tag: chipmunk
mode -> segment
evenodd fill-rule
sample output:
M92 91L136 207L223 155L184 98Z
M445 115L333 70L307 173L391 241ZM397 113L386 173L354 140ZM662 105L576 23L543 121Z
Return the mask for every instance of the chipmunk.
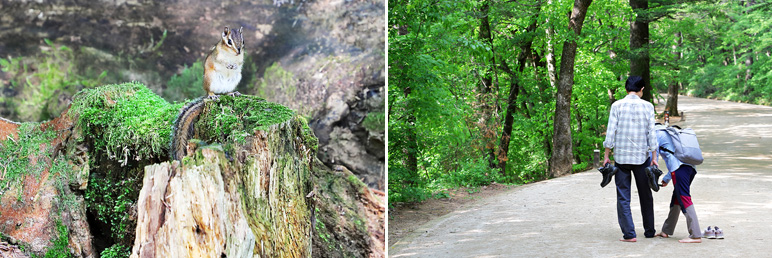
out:
M227 93L232 96L238 96L242 94L234 90L241 79L241 71L244 60L244 41L241 28L237 30L230 29L226 26L221 36L221 40L215 45L207 56L204 63L204 77L203 88L207 94L206 98L214 100L220 99L216 94L220 94ZM187 154L188 142L190 138L195 136L194 125L204 107L204 97L202 97L190 102L184 106L173 123L170 151L170 157L174 160L179 160Z
M212 49L209 55L206 57L204 65L204 78L203 87L210 99L218 99L216 94L229 93L232 95L241 95L235 89L241 78L241 72L244 60L244 41L242 33L243 27L238 30L230 29L226 26L222 34L222 38Z

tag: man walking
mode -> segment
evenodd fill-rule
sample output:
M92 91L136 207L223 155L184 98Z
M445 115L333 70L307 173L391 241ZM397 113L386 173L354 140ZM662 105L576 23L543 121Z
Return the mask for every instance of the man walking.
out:
M655 233L654 222L653 199L644 170L649 164L657 166L657 162L653 157L658 145L654 129L655 122L653 104L641 99L644 82L640 76L631 76L626 81L625 88L628 94L625 98L614 103L611 108L604 145L605 149L603 165L610 163L609 154L614 148L614 157L616 165L619 170L615 175L615 179L617 194L617 215L623 238L619 241L630 242L637 242L630 206L631 190L631 173L635 178L635 182L638 190L644 227L644 235L648 238L654 237Z

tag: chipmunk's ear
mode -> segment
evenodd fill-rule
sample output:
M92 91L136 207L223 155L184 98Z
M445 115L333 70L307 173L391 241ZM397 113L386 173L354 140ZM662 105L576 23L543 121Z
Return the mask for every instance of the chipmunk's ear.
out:
M241 28L240 26L239 33L240 34L244 35L242 33L243 29L243 25Z
M222 35L223 38L227 37L230 33L230 29L226 26L225 25Z

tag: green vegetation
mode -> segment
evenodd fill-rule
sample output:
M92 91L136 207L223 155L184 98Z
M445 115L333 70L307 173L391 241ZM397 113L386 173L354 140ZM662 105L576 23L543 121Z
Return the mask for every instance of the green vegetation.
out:
M59 115L66 107L66 103L59 103L59 95L71 95L82 88L91 88L102 84L104 79L107 75L106 71L102 71L97 75L93 76L79 73L74 68L75 54L73 50L67 46L56 44L46 38L45 43L38 55L27 57L10 57L0 60L0 69L10 75L10 89L19 93L15 97L0 97L0 102L6 102L12 107L22 121L38 121L50 119Z
M87 210L106 226L104 234L119 244L129 244L133 241L134 221L129 219L129 210L136 200L141 186L143 166L167 158L172 122L183 104L170 104L140 83L125 83L84 90L74 96L72 107L68 114L76 121L77 125L82 131L81 139L75 141L86 141L90 147L88 164L91 169L85 194Z
M103 250L100 255L103 258L126 258L130 256L131 252L130 247L118 244L116 244Z
M263 77L257 85L257 91L259 96L269 99L275 100L280 91L289 100L294 100L297 90L297 83L292 73L283 69L281 65L277 62L276 62L267 68L263 76Z
M322 217L321 216L321 212L319 208L315 208L315 212L314 213L316 218L315 219L316 223L314 232L316 233L326 246L330 250L340 250L339 246L340 244L334 242L331 235L326 226Z
M7 140L0 142L0 168L3 172L3 176L0 179L0 196L4 195L11 187L16 186L16 190L17 198L21 198L23 190L21 187L23 178L28 175L39 176L45 168L45 161L40 161L32 162L31 158L40 153L51 153L51 145L48 143L56 137L56 132L53 130L40 131L37 123L22 123L19 129L19 139L8 138Z
M308 144L308 146L313 152L315 156L316 151L317 153L318 147L318 138L314 135L313 130L309 127L308 122L308 121L305 117L299 116L295 116L298 121L301 125L301 134L304 138L303 141Z
M206 94L203 89L203 78L204 70L202 61L197 61L189 67L186 65L179 75L173 75L168 81L162 95L165 99L171 102L180 102L186 99L193 99L202 96Z
M473 187L492 183L521 184L549 178L552 158L566 156L553 150L556 144L571 146L569 173L589 169L593 149L601 149L610 106L613 101L624 97L624 81L632 72L631 63L648 54L653 96L660 96L669 90L699 96L770 105L772 101L772 57L772 2L766 1L648 1L648 10L632 9L629 1L593 1L588 8L580 36L569 30L569 16L576 1L538 1L528 4L522 1L475 0L470 1L389 1L388 20L389 50L389 120L389 202L419 201L445 189L459 187ZM574 40L577 44L570 96L570 114L565 117L570 119L570 142L553 142L559 79L565 43ZM649 22L650 44L631 49L630 23L637 18Z
M219 101L211 102L207 105L199 118L197 125L197 129L202 140L209 141L215 141L226 145L225 149L229 152L232 151L227 143L243 143L246 137L252 135L259 130L267 130L269 126L289 120L294 116L294 112L286 107L279 104L268 102L263 99L257 97L245 95L234 97L225 95L220 97Z
M381 111L376 110L368 113L364 120L362 122L362 126L366 128L369 131L375 133L383 133L385 130L385 114L382 109Z
M658 48L663 50L674 45L677 51L657 51L653 58L653 73L659 74L651 82L661 89L673 84L681 82L686 93L701 97L717 98L735 101L767 105L772 105L772 79L770 51L772 51L772 15L772 2L766 1L707 1L707 4L684 5L680 6L681 10L671 19L664 19L656 24L652 33L652 39L659 43Z
M133 232L135 224L129 219L128 212L136 200L141 186L141 173L137 173L136 177L129 177L122 179L116 179L114 174L109 173L102 179L99 174L94 173L89 181L89 185L85 193L85 199L89 209L95 212L98 219L109 226L110 232L110 236L120 242L127 242L128 239L133 239L133 235L127 237L126 232Z
M69 251L68 244L69 246L69 232L66 226L64 226L60 220L56 220L56 236L52 247L47 250L44 257L47 258L65 258L74 257Z
M94 141L95 151L104 151L109 159L120 161L125 165L129 159L136 160L165 156L167 152L171 135L172 123L182 104L171 105L140 83L126 83L117 85L109 85L93 89L86 89L75 95L69 114L73 117L77 117L78 127L83 128L85 134L89 135Z

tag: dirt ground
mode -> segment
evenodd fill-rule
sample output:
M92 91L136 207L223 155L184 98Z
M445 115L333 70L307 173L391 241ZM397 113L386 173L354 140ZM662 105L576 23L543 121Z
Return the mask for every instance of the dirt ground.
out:
M464 188L448 190L449 198L436 199L431 198L419 203L398 203L393 205L395 208L389 211L388 229L388 237L389 247L398 242L406 236L412 233L421 226L426 223L457 210L467 204L506 192L516 186L511 186L495 183L488 186L473 188Z
M617 222L615 189L612 185L600 188L601 175L595 170L496 191L490 195L470 198L465 202L431 200L406 210L399 207L391 211L388 253L390 257L504 257L521 256L554 257L574 256L585 257L634 257L662 255L692 257L769 257L769 241L772 237L772 202L769 197L772 183L772 107L684 97L679 97L679 108L686 113L686 120L679 123L683 126L692 128L697 132L706 162L696 168L698 173L691 187L693 202L699 218L700 227L717 226L723 228L726 238L722 240L704 239L702 244L681 244L677 240L688 236L684 217L680 216L674 235L670 238L644 238L637 190L633 186L631 207L638 237L638 243L626 243L617 241L622 235ZM655 227L659 232L666 217L673 187L668 186L654 193Z

